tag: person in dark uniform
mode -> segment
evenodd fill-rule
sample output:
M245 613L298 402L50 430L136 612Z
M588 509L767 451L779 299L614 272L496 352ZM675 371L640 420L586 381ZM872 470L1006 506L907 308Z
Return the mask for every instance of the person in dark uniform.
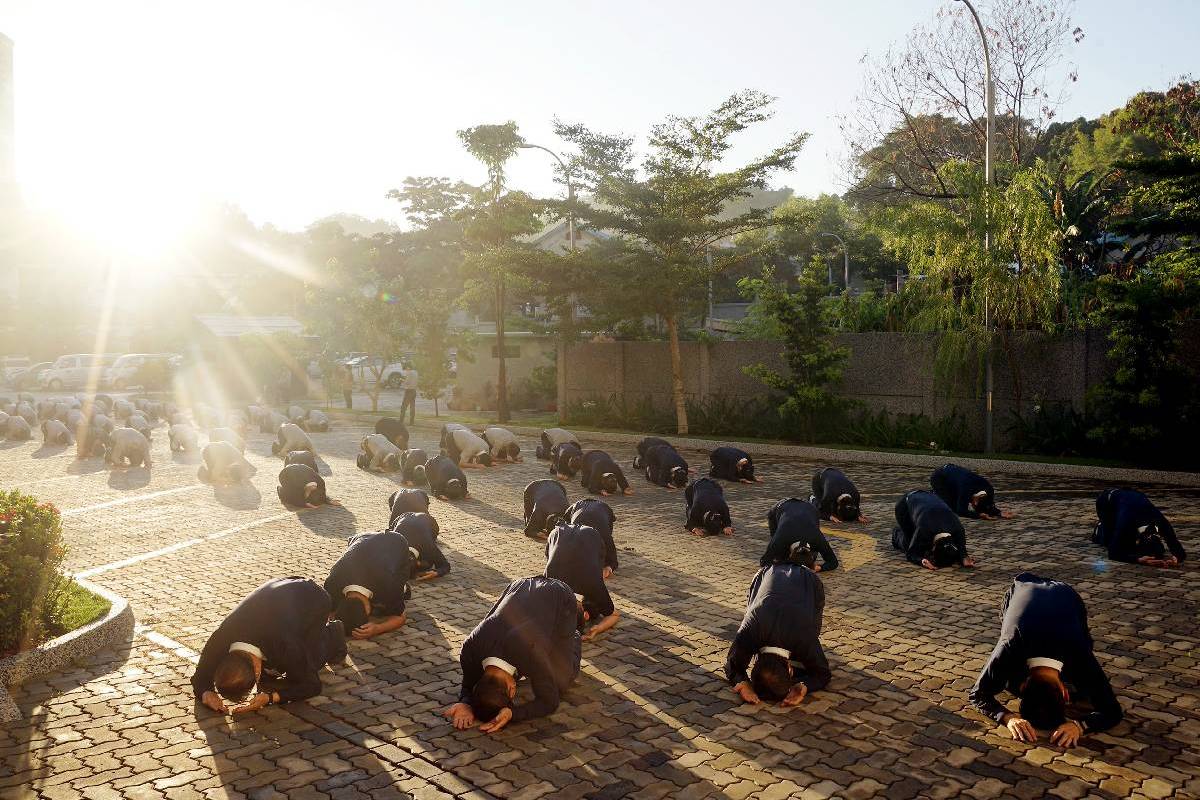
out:
M988 480L970 470L954 464L946 464L933 472L930 478L931 488L958 516L988 520L1013 518L1010 512L1001 512L996 505L994 489Z
M668 488L684 488L688 482L689 469L687 463L671 444L661 444L649 449L641 461L644 467L646 477L651 483Z
M579 445L578 439L574 433L562 428L551 428L543 430L540 436L540 444L537 448L535 454L539 460L549 460L555 446L569 442Z
M726 446L722 446L710 451L710 477L734 482L751 483L762 481L755 476L755 470L753 461L749 454L737 448Z
M861 499L859 491L852 481L838 468L827 467L817 471L812 478L812 495L809 501L818 509L821 519L837 522L868 522L866 516L861 513L860 503Z
M437 538L441 530L436 520L427 513L417 512L407 512L400 515L389 524L389 529L404 534L409 543L413 556L411 578L420 582L446 576L451 570L450 564L437 544Z
M591 493L606 496L620 492L627 495L634 494L621 469L608 453L600 450L590 450L583 454L580 461L580 469L581 485Z
M465 473L453 460L443 455L437 455L427 461L425 465L417 466L414 470L414 481L419 484L428 484L433 495L441 500L470 499Z
M1107 731L1121 720L1124 714L1107 677L1094 654L1085 605L1077 592L1070 585L1025 572L1015 577L1001 605L1001 637L968 696L972 704L984 715L1006 727L1016 741L1036 742L1038 729L1050 732L1050 743L1072 748L1085 733ZM1068 705L1073 697L1086 699L1093 710L1077 719L1067 719ZM995 697L1006 689L1020 700L1019 711L1010 713Z
M688 485L685 491L685 528L694 535L733 535L733 529L729 509L724 497L723 489L719 483L711 478L701 478Z
M400 469L402 481L405 485L414 485L417 481L416 475L418 466L422 466L427 463L429 459L426 453L423 449L409 449L402 451L400 458Z
M728 652L725 667L727 681L744 703L756 704L764 700L786 707L798 706L809 694L825 689L831 677L829 665L819 640L823 622L824 592L820 578L807 567L793 563L781 563L762 567L754 578L748 595L746 612ZM754 668L747 671L753 659Z
M284 467L278 475L279 484L277 494L282 503L288 506L297 507L317 508L321 505L341 505L337 501L328 497L324 480L316 471L304 464L292 464Z
M767 519L771 538L760 560L760 567L788 561L794 544L807 545L813 554L821 556L822 562L811 567L816 572L827 572L837 569L840 562L821 529L817 509L809 502L796 498L789 498L780 501L768 512Z
M640 440L636 448L636 454L633 460L633 468L639 470L645 470L645 465L644 460L648 452L655 447L663 445L673 447L670 443L663 439L658 437L646 437Z
M525 488L523 494L524 522L525 520L524 535L543 542L549 532L560 520L564 519L569 502L565 488L555 480L541 479L529 483Z
M578 443L569 441L557 444L552 447L549 457L550 461L549 472L554 475L560 480L568 480L573 477L580 468L582 461L583 453Z
M615 608L607 588L603 574L605 555L605 545L599 533L589 527L561 521L549 532L546 549L547 563L545 576L563 581L582 599L585 622L592 623L581 638L588 642L617 624L620 614Z
M430 503L428 494L423 489L415 489L401 488L391 494L388 500L389 514L388 528L391 528L397 518L402 514L416 512L428 513Z
M892 539L893 547L905 553L907 559L914 564L933 570L958 565L965 567L974 567L976 562L967 555L965 532L956 514L940 497L930 491L916 490L905 495L896 503L895 512L897 523L893 530Z
M1186 558L1186 554L1170 522L1145 494L1133 489L1105 489L1096 500L1098 521L1093 531L1092 541L1107 548L1109 559L1158 567L1173 567L1181 565Z
M346 654L343 625L337 621L329 621L332 604L329 596L322 587L307 578L290 577L267 581L248 596L227 616L206 642L191 680L195 698L208 708L219 713L254 711L268 705L308 699L321 693L319 670L323 665L342 663ZM260 685L264 670L279 677ZM244 702L256 685L261 689L249 702Z
M481 721L480 731L491 734L512 722L521 722L550 714L558 707L561 697L578 675L581 655L580 623L583 611L570 588L564 582L540 576L516 580L511 583L488 614L467 637L459 654L463 678L458 701L443 713L458 730L466 730ZM517 681L523 677L529 679L535 699L514 708Z
M611 507L604 501L589 497L581 499L569 506L564 516L573 524L589 526L598 532L605 544L605 565L603 571L603 578L608 579L619 566L617 551L613 535L613 529L616 517Z
M410 437L409 432L402 420L390 417L383 417L376 422L374 432L383 435L397 447L402 450L407 449Z
M356 534L347 540L347 549L335 563L323 587L333 601L335 617L340 620L353 639L365 639L398 629L406 623L406 603L412 558L409 542L403 534L393 531ZM376 622L370 621L372 616L384 618Z
M284 458L284 465L299 464L305 465L315 472L319 472L315 455L312 451L302 450L288 452Z

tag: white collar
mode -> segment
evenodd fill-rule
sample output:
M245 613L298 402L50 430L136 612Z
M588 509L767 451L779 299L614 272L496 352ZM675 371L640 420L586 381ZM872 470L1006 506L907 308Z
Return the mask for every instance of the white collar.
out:
M238 641L231 644L229 648L229 652L245 652L261 660L265 660L260 648L248 643Z
M1143 525L1137 528L1137 533L1141 534L1145 534L1148 529L1149 529L1150 525Z
M1061 673L1063 666L1063 661L1045 657L1035 657L1027 659L1027 667L1031 669L1038 667L1049 667Z
M853 500L851 493L843 493L836 499L839 503L845 500Z
M947 538L951 538L952 534L948 532L943 532L935 535L933 539L933 543L935 544L940 541Z
M986 498L988 494L986 490L981 490L972 495L973 499L981 499Z
M511 676L515 677L517 673L517 668L508 662L498 657L487 657L482 660L482 664L483 668L492 667L497 667Z
M408 548L412 561L420 561L420 554L418 550L410 545Z
M353 592L363 595L369 600L373 598L373 592L365 587L354 584L350 584L343 588L343 596L348 595Z
M790 659L790 651L786 650L787 649L771 646L767 646L759 649L759 654L779 655L785 659Z

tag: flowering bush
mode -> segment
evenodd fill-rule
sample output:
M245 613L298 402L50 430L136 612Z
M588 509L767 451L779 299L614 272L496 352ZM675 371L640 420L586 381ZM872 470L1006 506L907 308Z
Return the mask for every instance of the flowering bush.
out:
M62 575L60 567L65 554L59 512L54 506L17 491L0 492L0 656L36 646L47 638L63 632L62 618L69 581Z

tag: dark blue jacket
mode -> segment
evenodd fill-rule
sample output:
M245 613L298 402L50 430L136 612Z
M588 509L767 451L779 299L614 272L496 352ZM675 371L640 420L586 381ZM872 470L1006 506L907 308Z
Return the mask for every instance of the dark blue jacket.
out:
M235 641L253 645L262 651L265 667L284 676L277 689L283 702L306 699L321 694L319 671L326 662L324 631L332 606L329 594L312 580L296 577L268 580L235 607L207 640L191 680L197 700L206 692L214 690L214 679L217 666Z
M897 526L893 533L893 546L897 549L904 551L907 559L919 566L932 550L934 539L939 533L950 533L952 540L956 545L961 559L967 559L965 532L955 512L936 494L923 490L915 490L903 496L896 504L895 511Z
M1147 525L1155 525L1168 551L1181 563L1185 560L1186 554L1171 524L1150 499L1142 492L1128 488L1104 490L1097 499L1096 506L1099 523L1096 530L1095 541L1107 547L1109 559L1133 563L1144 553L1138 553L1136 544L1138 528Z
M771 539L760 561L760 567L789 560L791 546L796 542L807 543L822 558L821 571L826 572L836 569L840 562L821 529L817 509L809 502L796 498L788 498L777 503L769 512L767 518Z
M346 587L350 585L361 586L373 592L370 601L373 613L384 616L400 615L404 612L407 583L412 571L410 543L403 534L390 531L356 534L347 540L347 549L332 567L323 587L334 603L339 602Z
M620 467L607 452L598 450L590 450L583 454L580 464L581 486L592 493L599 493L602 489L601 480L604 474L609 473L614 474L619 489L623 491L629 488L629 484Z
M1080 720L1087 731L1104 731L1120 721L1123 713L1108 679L1093 652L1093 643L1088 626L1086 607L1078 594L1069 584L1047 579L1028 572L1016 576L1005 597L1002 607L1002 625L999 641L969 694L970 701L978 710L999 723L1007 711L995 697L1005 689L1017 696L1029 673L1028 658L1052 658L1062 663L1061 679L1073 688L1074 694L1086 698L1094 710Z
M711 511L722 521L722 527L731 527L732 523L729 509L725 499L723 489L719 483L711 478L704 477L690 483L685 490L685 528L689 530L696 528L704 529L704 516Z
M673 446L666 444L653 447L647 451L642 461L647 479L652 483L665 487L671 485L670 481L673 471L677 468L681 468L686 475L688 468L688 464Z
M994 489L988 480L968 469L954 464L946 464L933 472L930 479L932 489L957 515L965 517L978 518L981 512L994 516L1000 513L996 506ZM986 492L986 497L980 504L978 510L972 507L971 498L980 491Z
M551 474L563 475L569 478L574 476L575 470L571 465L572 460L578 458L577 464L581 464L583 451L577 442L563 442L552 447L549 454L550 463L549 470Z
M565 515L570 522L591 527L599 533L605 544L605 565L616 571L619 563L613 535L613 528L616 518L612 509L605 501L594 498L582 498L567 508Z
M403 488L396 491L388 499L389 513L388 529L393 529L395 522L404 513L422 512L427 513L429 508L429 496L423 489Z
M549 533L546 546L547 565L545 573L547 577L558 579L570 586L573 592L583 596L583 604L591 619L595 620L613 613L614 606L602 573L604 562L604 543L598 532L587 526L568 523L561 523Z
M528 536L536 538L542 533L546 533L548 516L555 514L564 519L569 503L566 491L558 481L551 479L541 479L529 483L525 488L523 495L524 518L525 524L524 533Z
M453 479L459 479L463 496L468 492L466 474L453 460L443 455L437 455L430 459L425 465L426 478L431 491L435 496L447 494L446 488L449 481Z
M516 667L518 677L529 678L535 699L513 709L513 723L550 714L558 707L562 695L579 674L582 642L578 631L579 620L574 592L565 583L542 576L517 579L509 585L488 614L466 638L459 656L463 677L459 698L461 702L469 702L472 690L483 674L483 659L493 657L502 659Z
M304 506L310 502L315 505L321 505L327 501L326 489L324 480L315 470L304 464L295 463L285 466L278 475L279 486L277 492L281 501L290 506ZM319 487L315 497L307 500L304 493L305 486L311 482L315 482Z
M710 477L735 482L743 479L754 480L754 464L748 453L737 448L726 446L722 446L714 449L710 454ZM745 471L738 473L738 463L741 459L750 459Z
M851 480L838 468L826 467L815 473L812 482L813 502L818 509L821 519L828 520L838 512L838 499L844 494L849 494L855 506L860 506L861 499L859 491Z
M407 512L397 516L389 526L390 530L403 534L408 541L409 545L418 551L418 560L412 564L412 576L432 568L440 577L449 573L451 569L450 564L438 546L437 539L440 532L440 527L435 519L426 512Z
M830 677L830 668L819 639L821 630L825 597L821 579L808 568L794 564L777 564L760 569L750 587L745 615L729 649L725 666L726 679L734 686L749 679L747 669L752 658L764 647L779 647L790 652L789 660L801 666L793 672L797 682L803 681L811 693L827 687Z
M426 464L429 459L426 453L423 449L407 449L402 452L400 459L401 476L403 480L410 483L415 482L415 467Z

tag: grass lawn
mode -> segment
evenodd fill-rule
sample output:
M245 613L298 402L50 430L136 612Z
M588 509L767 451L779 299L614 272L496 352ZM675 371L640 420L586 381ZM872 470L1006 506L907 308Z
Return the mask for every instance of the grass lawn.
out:
M72 581L66 591L65 605L61 623L61 629L52 634L56 636L76 630L94 621L108 612L111 606L109 601L90 592Z

